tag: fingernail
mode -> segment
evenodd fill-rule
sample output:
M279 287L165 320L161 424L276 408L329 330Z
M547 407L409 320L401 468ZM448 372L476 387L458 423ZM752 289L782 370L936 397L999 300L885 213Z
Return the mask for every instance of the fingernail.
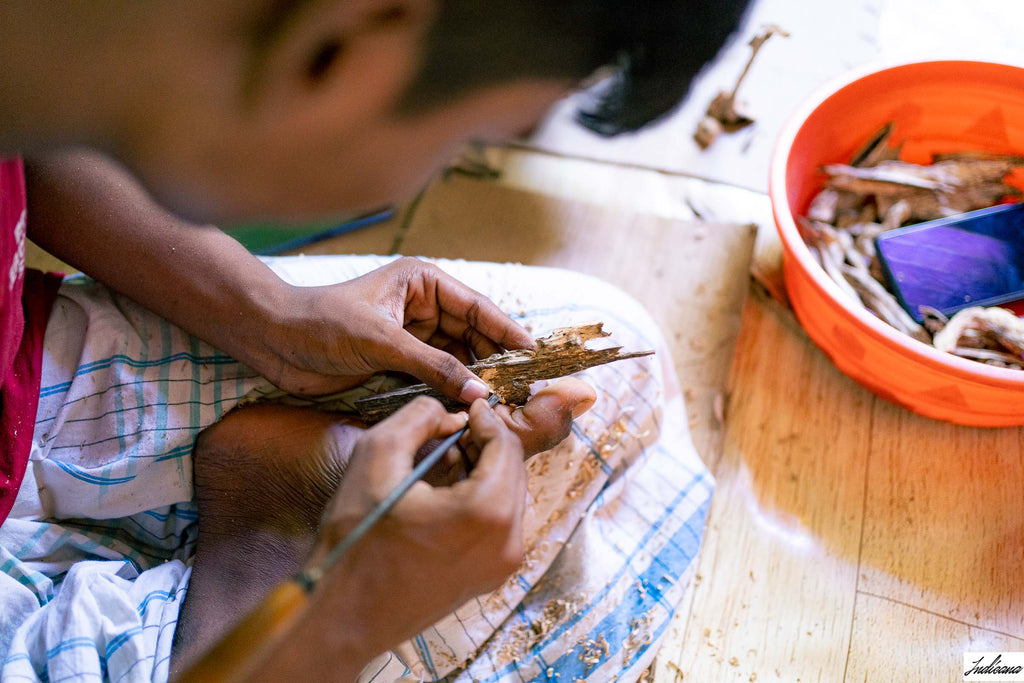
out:
M468 405L479 398L485 398L491 393L486 384L479 380L474 379L470 379L463 385L460 396L460 400Z
M573 407L571 413L573 419L577 419L589 410L594 404L594 400L582 400Z

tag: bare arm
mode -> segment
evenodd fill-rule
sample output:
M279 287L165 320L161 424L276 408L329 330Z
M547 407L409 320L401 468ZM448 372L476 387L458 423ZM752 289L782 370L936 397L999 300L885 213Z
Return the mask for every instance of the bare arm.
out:
M127 172L107 158L86 152L71 152L25 163L29 205L29 237L47 251L244 362L259 368L269 350L259 348L266 331L253 328L273 316L288 296L288 286L239 243L213 226L188 224L159 207Z
M32 240L63 260L261 372L281 388L298 393L326 393L354 386L376 371L395 370L409 373L448 395L468 402L486 395L488 390L450 352L459 346L483 357L501 349L531 347L533 339L489 300L428 264L410 259L399 261L352 281L327 287L295 287L281 281L267 266L215 226L189 224L159 207L124 169L104 157L90 152L71 152L26 162L29 203L29 234Z

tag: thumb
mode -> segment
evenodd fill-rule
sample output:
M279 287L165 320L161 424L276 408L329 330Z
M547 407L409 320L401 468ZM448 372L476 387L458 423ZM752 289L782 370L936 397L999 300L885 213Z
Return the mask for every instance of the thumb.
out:
M485 398L491 394L488 386L453 355L422 342L406 331L396 341L395 352L399 355L394 364L396 369L414 376L434 389L453 399L469 404L479 398Z
M595 390L587 383L575 378L566 378L542 388L521 408L511 411L505 406L499 406L497 410L513 433L518 436L528 456L554 447L569 435L573 419L581 415L592 407L596 400Z

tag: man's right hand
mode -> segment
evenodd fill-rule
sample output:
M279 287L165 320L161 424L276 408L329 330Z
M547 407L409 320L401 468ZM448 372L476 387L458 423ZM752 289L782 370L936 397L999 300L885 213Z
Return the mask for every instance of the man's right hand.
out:
M475 466L467 478L450 486L437 488L417 482L390 512L322 580L300 621L267 659L261 673L268 681L282 674L301 671L321 680L352 680L372 657L412 636L469 599L498 587L520 564L523 552L522 521L526 495L526 478L521 441L482 399L470 406L468 448ZM423 398L413 402L366 433L358 442L340 488L327 507L319 541L309 563L316 564L411 471L418 448L430 439L443 438L465 425L465 417L446 413L439 402Z

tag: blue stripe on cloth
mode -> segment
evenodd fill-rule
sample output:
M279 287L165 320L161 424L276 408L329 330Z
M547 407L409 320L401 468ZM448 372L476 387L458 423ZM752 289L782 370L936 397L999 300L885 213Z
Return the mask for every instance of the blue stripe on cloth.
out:
M81 450L82 448L94 446L113 441L121 441L125 437L118 435L83 444L63 446L55 446L51 447L51 451L67 450ZM148 433L185 431L194 432L200 431L198 427L188 425L184 426L133 430L130 436L137 436ZM139 456L136 454L125 454L122 459L144 457L157 457L161 454L146 456Z
M145 510L142 514L152 517L157 520L163 522L173 517L188 521L196 521L198 518L198 512L180 508L180 503L170 508L167 514L160 513L155 510Z
M542 649L549 646L569 628L587 615L594 607L602 602L613 587L629 569L631 561L643 551L648 543L653 539L659 527L674 515L676 509L689 498L689 494L704 480L704 476L697 476L683 488L666 508L664 513L645 533L631 557L608 581L605 587L592 597L585 608L576 612L556 628L546 633L546 640L537 643L535 647ZM705 501L684 524L684 529L694 520L699 517L702 525L708 508L708 501ZM511 672L513 666L505 666L481 683L492 683L498 681L506 674ZM699 541L691 554L690 560L695 557ZM692 537L692 530L687 530ZM664 573L659 570L659 576Z
M13 553L16 558L21 559L27 552L35 547L41 538L51 527L51 523L41 523L39 529L37 529L23 545L23 546ZM3 568L0 568L0 571L7 571L8 566L6 563Z
M30 656L26 653L18 653L7 656L3 661L3 666L16 661L22 661L22 660L31 662Z
M201 370L201 366L197 364L192 366L192 372L193 384L191 385L189 415L189 424L198 426L203 424L200 407L201 395L202 378L200 374ZM184 462L180 459L176 463L179 476L183 481L185 478ZM194 353L198 353L200 341L194 337L190 337L190 347Z
M177 624L177 617L173 620L165 623L159 626L157 640L163 639L163 630L169 627L173 632L176 628ZM159 671L161 667L171 659L174 653L173 651L154 663L154 671ZM181 601L183 596L187 589L187 584L176 591L175 601Z
M141 364L150 361L150 341L152 336L147 323L147 316L143 316L141 322L142 326L138 338L142 344L137 359ZM130 456L125 463L125 474L136 475L139 469L137 463L130 457L138 455L139 443L132 443L130 448L125 448L122 444L119 448L118 453ZM133 405L127 408L132 411L138 406L145 403L145 392L142 384L136 384L134 388ZM145 425L146 413L136 413L133 432ZM120 414L117 418L119 427L122 420L131 418L130 415ZM167 400L167 395L161 392L158 397L163 401ZM126 408L119 403L117 406L120 410ZM167 324L161 321L156 324L161 325ZM123 433L119 428L118 435ZM119 397L122 392L118 392Z
M571 431L586 447L590 455L599 463L601 471L606 475L610 475L613 470L596 448L594 442L574 421L571 425ZM605 422L606 428L609 424Z
M107 643L106 651L107 660L119 649L133 638L141 634L144 630L140 625L127 630L116 636Z
M95 649L97 644L93 638L89 637L75 637L61 642L57 645L47 650L45 654L46 659L51 659L62 652L73 649L87 647Z
M434 634L438 637L443 645L447 648L449 652L449 656L453 660L457 660L458 654L445 637L443 633L435 627L433 629Z
M435 679L438 677L436 669L433 662L429 647L428 647L424 637L419 635L414 638L413 642L417 648L419 656L428 669L431 676Z
M629 616L646 614L655 607L657 598L648 590L633 590L629 595L634 598L631 602L624 600L615 610L604 617L588 634L589 640L597 640L600 636L609 644L607 655L602 649L600 660L589 664L583 661L571 650L557 660L552 666L566 679L580 678L585 679L590 672L619 653L629 638L630 623ZM699 548L699 539L694 540L692 530L694 524L704 524L709 506L709 499L689 517L674 537L675 543L666 544L658 556L662 563L669 565L685 562L688 568ZM664 572L652 563L641 576L641 580L652 585L664 576ZM673 611L668 611L664 620L667 625ZM683 550L684 542L687 547Z
M632 563L633 556L626 553L616 544L612 544L612 550L624 560L628 572L639 581L643 581L642 576L633 568ZM673 571L670 566L662 564L658 556L651 557L650 565L657 564L661 564L663 570L663 574L669 574ZM604 532L604 526L609 520L597 518L598 528L604 538L611 535ZM670 605L665 604L664 607L670 611L674 608ZM627 531L619 524L615 524L622 531ZM671 538L665 542L672 543ZM627 505L624 501L622 504Z
M126 407L121 410L111 410L92 416L81 418L68 419L63 422L64 426L75 424L92 422L119 413L130 413L136 411L146 411L158 408L162 406L172 407L196 405L201 406L217 407L218 401L208 401L190 400L173 402L167 401L161 401L153 403L143 403L139 402L135 405ZM56 416L41 419L36 422L37 426L56 419ZM231 401L237 401L239 397L220 398L220 403ZM192 379L188 382L195 384ZM168 380L169 384L174 380ZM156 382L159 380L151 380Z
M222 395L223 369L221 365L214 365L213 390L214 393L212 402L214 409L214 414L213 421L215 422L220 420L224 412L219 402L223 400Z
M124 397L122 392L115 392L113 397L114 401L114 406L117 411L115 437L117 441L117 454L134 453L134 448L129 450L126 444L125 433L126 435L124 408ZM113 469L118 466L115 463L114 467L107 467L100 470L103 476L99 478L105 480L119 479L113 475ZM118 483L134 480L135 475L134 468L130 468L130 460L127 469L124 474L130 478ZM101 482L96 482L101 484L101 489L97 494L102 498L104 494L103 485Z
M586 445L591 455L600 463L602 471L607 475L611 474L613 470L598 450L593 439L580 428L575 421L571 424L571 432ZM602 392L602 397L612 400L616 405L617 409L616 414L625 414L622 408L621 403L611 392ZM595 415L594 419L602 422L605 429L609 428L612 424L610 421L600 416ZM630 392L633 398L643 399L642 393L631 387ZM655 421L655 428L660 430L655 411L650 410L652 417ZM636 458L642 457L646 447L642 447ZM630 413L627 418L636 426L634 419Z
M134 480L135 476L131 476L115 478L115 477L106 478L94 476L75 466L56 460L52 459L47 462L52 462L73 477L82 481L100 486L114 485L128 482Z
M82 536L86 540L78 540L75 546L83 555L97 548L115 552L120 556L119 560L131 563L135 569L139 572L165 562L173 557L174 549L152 547L144 543L134 548L124 539L126 534L131 541L139 542L143 541L122 525L124 519L136 522L129 517L115 520L82 520L75 522L68 521L64 524L70 527L73 523L75 531L70 533ZM52 555L58 550L60 543L54 543L44 555ZM96 553L93 559L110 560L109 555ZM150 561L143 561L144 556Z
M193 443L190 442L162 454L150 455L138 455L137 458L155 458L155 462L164 462L170 460L179 460L190 455L193 449Z
M40 606L44 606L52 600L53 596L52 591L41 588L48 582L52 583L53 581L44 575L38 572L32 572L26 571L20 576L16 577L16 581L20 584L28 588L32 589Z
M180 352L157 359L142 361L120 354L79 366L76 371L75 378L101 370L106 369L118 363L139 369L159 367L183 360L197 364L216 365L237 364L237 361L228 356L221 354L205 356L184 352ZM45 397L67 391L75 379L43 387L40 391L40 397Z
M544 680L551 680L547 673L549 666L545 659L539 650L534 657L539 665L540 674L539 678L542 676Z
M632 393L634 398L637 402L641 403L647 408L649 413L655 421L655 426L660 430L660 425L657 421L657 412L648 397L646 392L633 389ZM609 364L604 366L604 371L610 373L617 375L624 384L628 385L630 380L626 376L620 365L616 364ZM621 401L613 394L610 393L606 396L611 399L616 405L618 409L618 414L624 415L629 421L635 424L633 416L635 411L627 411L623 409Z
M82 402L87 401L119 389L126 389L138 386L143 387L147 384L159 383L160 379L151 379L144 378L133 381L110 385L99 391L78 396L74 399L63 402L63 406L67 407ZM224 398L216 398L212 401L202 404L217 407L219 403L238 400L238 395ZM79 418L66 420L63 424L71 424L79 422L87 422L111 413L105 413L101 415L87 418ZM59 415L51 415L37 420L36 425L41 425L56 420ZM166 385L185 382L192 383L193 379L168 379ZM136 408L153 408L158 404L146 404ZM215 374L222 372L219 364L215 369ZM176 403L170 403L167 405L184 405L185 401ZM215 385L215 397L218 393L219 385Z
M37 549L37 545L46 532L50 530L52 525L48 523L40 523L40 528L34 532L27 542L14 553L4 550L4 554L10 554L9 558L0 565L0 572L9 576L14 579L20 584L31 589L40 605L46 605L52 598L53 580L42 573L31 568L23 561L26 554ZM69 534L65 532L58 540L67 538Z
M610 523L615 525L623 533L628 533L628 530L623 527L622 523L614 518L609 519L602 519L602 523ZM628 500L620 501L624 508L631 510L636 513L638 517L643 517L642 513L630 502ZM665 541L670 544L674 543L674 536L669 538ZM637 486L637 491L642 493L643 491L642 487ZM652 561L659 561L655 557ZM668 569L667 565L665 568Z
M638 573L630 567L632 574L636 579L645 589L650 591L657 601L669 612L673 611L674 607L670 604L666 603L661 599L663 594L662 591L655 586L648 588L645 583L644 575ZM663 576L673 573L673 569L664 563L660 556L655 556L651 561L649 566L660 565ZM669 539L668 543L673 542Z
M163 602L174 602L177 598L176 591L152 591L145 596L141 603L137 606L137 611L140 616L143 616L151 601L155 600L159 600Z
M153 433L152 448L157 449L164 447L167 441L166 433L169 412L166 404L170 396L170 386L168 381L171 375L171 368L169 364L160 365L158 374L159 380L157 387L157 394L162 401L163 405L158 405L155 410L155 429ZM161 320L159 324L160 353L164 356L172 355L174 349L171 326L165 321ZM191 443L194 432L190 429L189 436L185 441L186 444ZM186 424L190 427L194 424L190 422ZM193 370L197 364L192 363ZM190 345L190 353L194 350Z

